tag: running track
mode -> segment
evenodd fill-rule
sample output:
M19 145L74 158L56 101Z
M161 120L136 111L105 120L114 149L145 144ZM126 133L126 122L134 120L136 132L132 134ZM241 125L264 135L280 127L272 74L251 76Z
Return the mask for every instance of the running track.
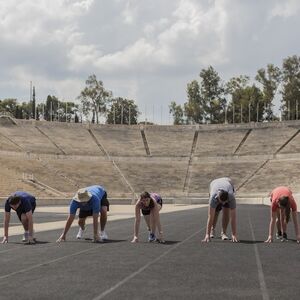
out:
M207 208L199 208L178 212L162 214L161 219L167 243L164 245L147 243L144 223L142 223L140 238L141 242L137 244L131 244L133 219L128 219L108 222L107 229L110 242L95 245L88 240L74 240L78 228L72 228L68 235L68 242L60 244L54 243L62 230L56 230L37 233L38 244L26 246L20 242L21 236L10 237L10 243L0 246L0 299L92 299L223 299L300 299L300 245L293 241L282 243L277 241L272 244L262 243L266 239L269 220L269 207L254 205L239 205L238 210L238 236L241 242L237 244L217 239L208 244L200 242L204 235L207 216ZM43 221L64 220L66 215L36 213L35 220ZM294 239L293 224L289 224L288 236ZM90 224L87 230L91 233L92 229Z

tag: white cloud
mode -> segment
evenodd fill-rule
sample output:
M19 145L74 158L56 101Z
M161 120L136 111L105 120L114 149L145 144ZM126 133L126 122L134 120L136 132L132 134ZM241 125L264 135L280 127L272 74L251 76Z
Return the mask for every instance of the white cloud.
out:
M31 45L35 43L44 43L46 44L61 37L62 40L67 39L70 35L75 34L78 29L76 23L76 18L87 13L88 10L94 2L93 0L71 1L65 0L43 0L37 1L25 0L21 1L15 0L9 1L2 1L0 8L0 27L1 35L0 40L7 42L13 42L19 44Z
M297 38L300 25L300 2L295 0L242 0L153 0L149 1L127 0L102 1L88 0L12 0L8 1L0 0L0 65L1 99L7 97L27 98L30 79L35 82L37 94L45 99L48 94L55 94L63 98L76 98L80 92L88 75L94 74L117 96L133 98L143 107L148 103L163 103L166 107L172 99L182 104L186 99L186 83L197 78L202 68L212 65L224 79L242 74L253 76L257 70L269 63L280 64L284 57L299 53L300 43Z
M78 8L81 13L82 9L86 11L88 11L94 2L96 0L78 0L80 1L75 1L75 3L73 3L73 7ZM68 1L66 2L70 2L72 1Z
M224 49L224 41L222 27L226 16L223 11L214 7L206 13L197 1L180 1L176 10L167 17L159 19L157 23L151 22L144 25L142 35L132 43L117 51L102 55L96 53L89 55L91 64L94 61L99 70L110 73L117 69L119 73L127 72L136 73L138 69L145 73L150 73L157 72L168 67L178 67L195 63L202 64L208 61L212 64L224 61L223 51ZM216 23L213 30L211 30L211 22ZM206 47L209 41L210 47Z
M116 52L111 54L105 55L95 60L95 65L103 71L106 71L110 73L118 70L118 72L127 71L133 71L138 69L136 68L149 68L152 60L152 56L154 51L154 47L143 38L134 43L133 45L130 45L121 51Z
M300 2L297 0L284 0L286 1L281 1L277 3L276 4L273 8L270 13L270 17L284 17L286 18L298 15L300 10Z
M126 6L122 14L124 21L125 24L133 24L136 22L138 11L137 5L137 1L127 1Z
M101 56L101 52L94 46L96 45L83 45L77 44L79 45L74 45L70 50L68 54L67 54L70 60L70 65L69 63L70 69L76 70L79 70L84 67L91 64L94 64L96 59L100 56Z

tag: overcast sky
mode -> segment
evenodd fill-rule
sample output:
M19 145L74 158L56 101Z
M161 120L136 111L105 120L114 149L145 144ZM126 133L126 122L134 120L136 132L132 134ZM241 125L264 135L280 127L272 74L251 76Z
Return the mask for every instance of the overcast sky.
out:
M248 75L253 79L258 69L272 63L280 67L284 58L294 55L299 55L300 45L299 31L300 25L300 1L296 0L60 0L0 0L0 99L9 98L16 98L20 101L28 101L30 96L30 80L35 87L38 102L44 102L48 94L57 96L61 100L75 100L85 86L85 81L89 75L95 74L114 95L134 100L143 113L142 118L146 116L150 122L153 118L153 108L156 122L168 122L168 106L172 100L180 104L186 103L186 84L199 77L200 70L212 65L224 81L239 75Z

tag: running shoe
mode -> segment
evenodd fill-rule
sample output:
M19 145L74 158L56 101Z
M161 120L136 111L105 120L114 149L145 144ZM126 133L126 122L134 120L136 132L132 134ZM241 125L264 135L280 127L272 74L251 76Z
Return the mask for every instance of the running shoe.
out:
M156 234L150 233L148 238L148 242L152 242L156 241L156 239L155 235Z
M29 237L29 232L27 231L25 231L23 235L22 242L27 242Z
M31 240L29 240L29 239L24 242L24 244L29 245L31 244L32 245L36 244L36 239L34 238Z
M278 231L276 234L276 239L279 240L280 239L281 240L282 239L282 235L281 231Z
M210 238L214 238L215 236L215 231L213 228L210 233Z
M229 240L228 236L224 233L221 233L221 238L224 242L224 240Z
M288 241L287 234L285 233L284 232L281 239L281 243L282 242Z
M100 236L101 240L106 241L104 240L108 240L108 237L105 231L101 231L100 234Z
M79 230L76 237L78 239L82 239L85 231L85 227L83 230L80 226L79 229Z

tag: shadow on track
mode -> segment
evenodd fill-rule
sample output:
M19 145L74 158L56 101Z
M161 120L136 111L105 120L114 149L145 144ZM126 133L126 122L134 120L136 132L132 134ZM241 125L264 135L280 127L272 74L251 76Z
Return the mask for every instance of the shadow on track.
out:
M36 239L35 244L29 244L21 241L19 242L9 242L9 244L22 245L32 245L30 246L45 244L52 243L49 241L43 241L37 240Z
M124 242L129 241L127 240L119 240L115 239L111 240L113 239L110 239L103 241L97 243L99 244L115 243ZM93 239L91 238L85 238L82 240L87 241L93 241ZM79 240L75 241L78 242L78 241Z
M239 243L246 244L255 244L264 243L264 241L260 241L256 240L252 241L254 240L239 240Z

